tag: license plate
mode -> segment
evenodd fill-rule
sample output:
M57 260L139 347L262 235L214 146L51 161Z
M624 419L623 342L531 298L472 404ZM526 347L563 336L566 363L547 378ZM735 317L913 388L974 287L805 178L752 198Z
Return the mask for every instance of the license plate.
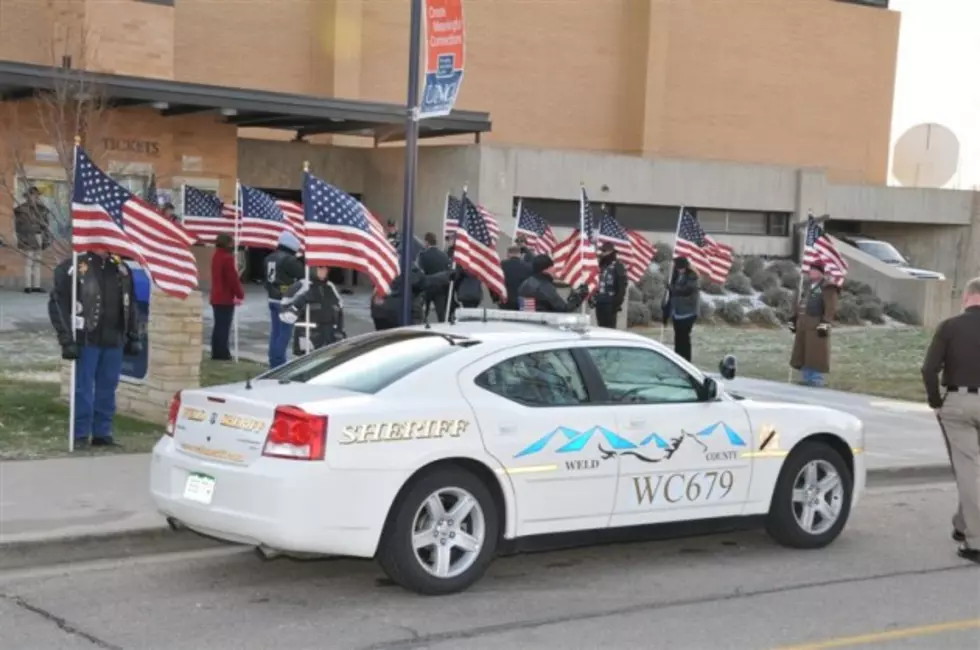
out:
M185 486L184 493L184 498L188 500L204 504L210 504L213 496L215 484L215 479L207 475L198 473L193 473L188 476Z

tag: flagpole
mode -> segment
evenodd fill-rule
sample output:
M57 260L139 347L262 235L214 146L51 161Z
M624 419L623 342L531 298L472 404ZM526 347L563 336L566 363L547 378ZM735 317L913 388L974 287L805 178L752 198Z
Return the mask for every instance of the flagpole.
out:
M183 227L185 221L186 215L186 182L181 183L181 198L180 202L181 208L180 222Z
M447 230L447 225L449 205L450 200L451 192L447 191L446 196L444 208L444 212L442 224L442 245L444 246L448 235Z
M800 267L800 279L798 285L798 289L794 303L795 316L799 313L800 305L803 298L802 294L805 278L803 271L803 264L806 252L806 238L810 223L813 218L813 214L812 210L808 210L807 217L807 227L803 229L802 235L798 235L803 241L800 250L800 257L799 261ZM787 383L792 383L794 368L790 365L788 372L788 376ZM795 341L795 333L794 335L794 343Z
M311 314L311 310L310 301L307 299L305 307L305 351L308 355L312 351L311 336L311 330L312 324L310 320ZM308 257L308 249L304 253L305 283L308 288L310 285L310 261ZM309 161L305 161L303 165L304 178L303 179L304 187L306 184L306 175L309 173L310 167ZM406 241L402 246L409 246Z
M522 213L523 197L520 197L517 205L515 223L513 241L516 242L518 236L518 232L520 220Z
M70 240L72 252L71 281L71 295L69 325L72 343L77 345L76 334L78 289L77 262L78 256L73 244L74 228L71 228ZM76 397L77 365L77 359L72 359L70 365L70 372L68 446L69 453L74 453L75 433ZM80 136L75 136L72 170L72 186L77 173L78 153L81 143Z
M584 247L582 244L582 238L587 236L587 231L585 225L585 194L584 183L580 183L580 239L579 243L580 265L579 269L585 269L584 258ZM587 300L583 300L580 307L581 314L586 314L588 310ZM573 292L576 287L572 287Z
M457 234L462 227L465 220L465 202L468 188L468 184L464 184L460 201L460 213L457 225ZM455 286L454 273L452 273L447 296L445 311L446 317L448 322ZM453 255L450 270L454 272L456 268L456 263L455 258L458 242L458 236L457 236L453 248ZM448 193L447 196L447 211L444 217L444 225L448 217Z
M668 271L665 277L665 298L669 295L670 283L674 266L674 260L676 257L676 247L685 208L685 205L680 205L673 246L671 259L668 264ZM660 342L664 343L666 323L662 319L661 326ZM664 307L670 306L667 303Z
M235 269L240 281L241 277L241 271L239 267L240 216L240 195L241 189L240 182L236 177L236 183L234 203L234 213L233 244L235 265ZM240 359L239 336L239 328L240 314L233 314L234 362L238 363Z

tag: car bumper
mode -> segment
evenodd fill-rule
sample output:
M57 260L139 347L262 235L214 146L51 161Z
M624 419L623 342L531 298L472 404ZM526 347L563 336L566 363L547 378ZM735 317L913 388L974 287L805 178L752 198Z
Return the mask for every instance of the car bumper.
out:
M855 453L853 457L853 467L854 471L853 480L852 503L852 510L858 503L866 488L867 480L866 455L863 451L860 453Z
M189 456L177 449L172 438L164 437L154 448L151 462L150 487L152 498L163 515L200 534L225 541L297 553L373 557L392 501L407 477L394 472L337 471L322 462L295 461L262 457L247 466L230 465ZM206 504L184 498L184 489L191 473L205 474L215 480L211 502Z

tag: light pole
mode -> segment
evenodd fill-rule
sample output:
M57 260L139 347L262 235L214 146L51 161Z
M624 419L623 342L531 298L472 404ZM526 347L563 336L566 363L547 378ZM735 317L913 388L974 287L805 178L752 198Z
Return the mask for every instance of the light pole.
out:
M414 237L414 200L418 152L420 56L421 40L422 0L410 0L411 4L408 83L406 114L405 154L404 196L402 221L400 266L402 274L401 323L406 326L412 324L412 308L413 300L411 282L412 252L412 244Z

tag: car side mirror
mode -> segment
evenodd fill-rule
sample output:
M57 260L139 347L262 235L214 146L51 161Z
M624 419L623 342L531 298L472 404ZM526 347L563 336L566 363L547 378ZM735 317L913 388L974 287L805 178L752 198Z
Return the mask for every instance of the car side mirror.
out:
M726 355L719 364L719 373L727 382L735 378L737 373L737 359L732 355Z
M704 401L714 401L718 396L718 384L711 378L709 377L704 380L703 387L703 391Z

